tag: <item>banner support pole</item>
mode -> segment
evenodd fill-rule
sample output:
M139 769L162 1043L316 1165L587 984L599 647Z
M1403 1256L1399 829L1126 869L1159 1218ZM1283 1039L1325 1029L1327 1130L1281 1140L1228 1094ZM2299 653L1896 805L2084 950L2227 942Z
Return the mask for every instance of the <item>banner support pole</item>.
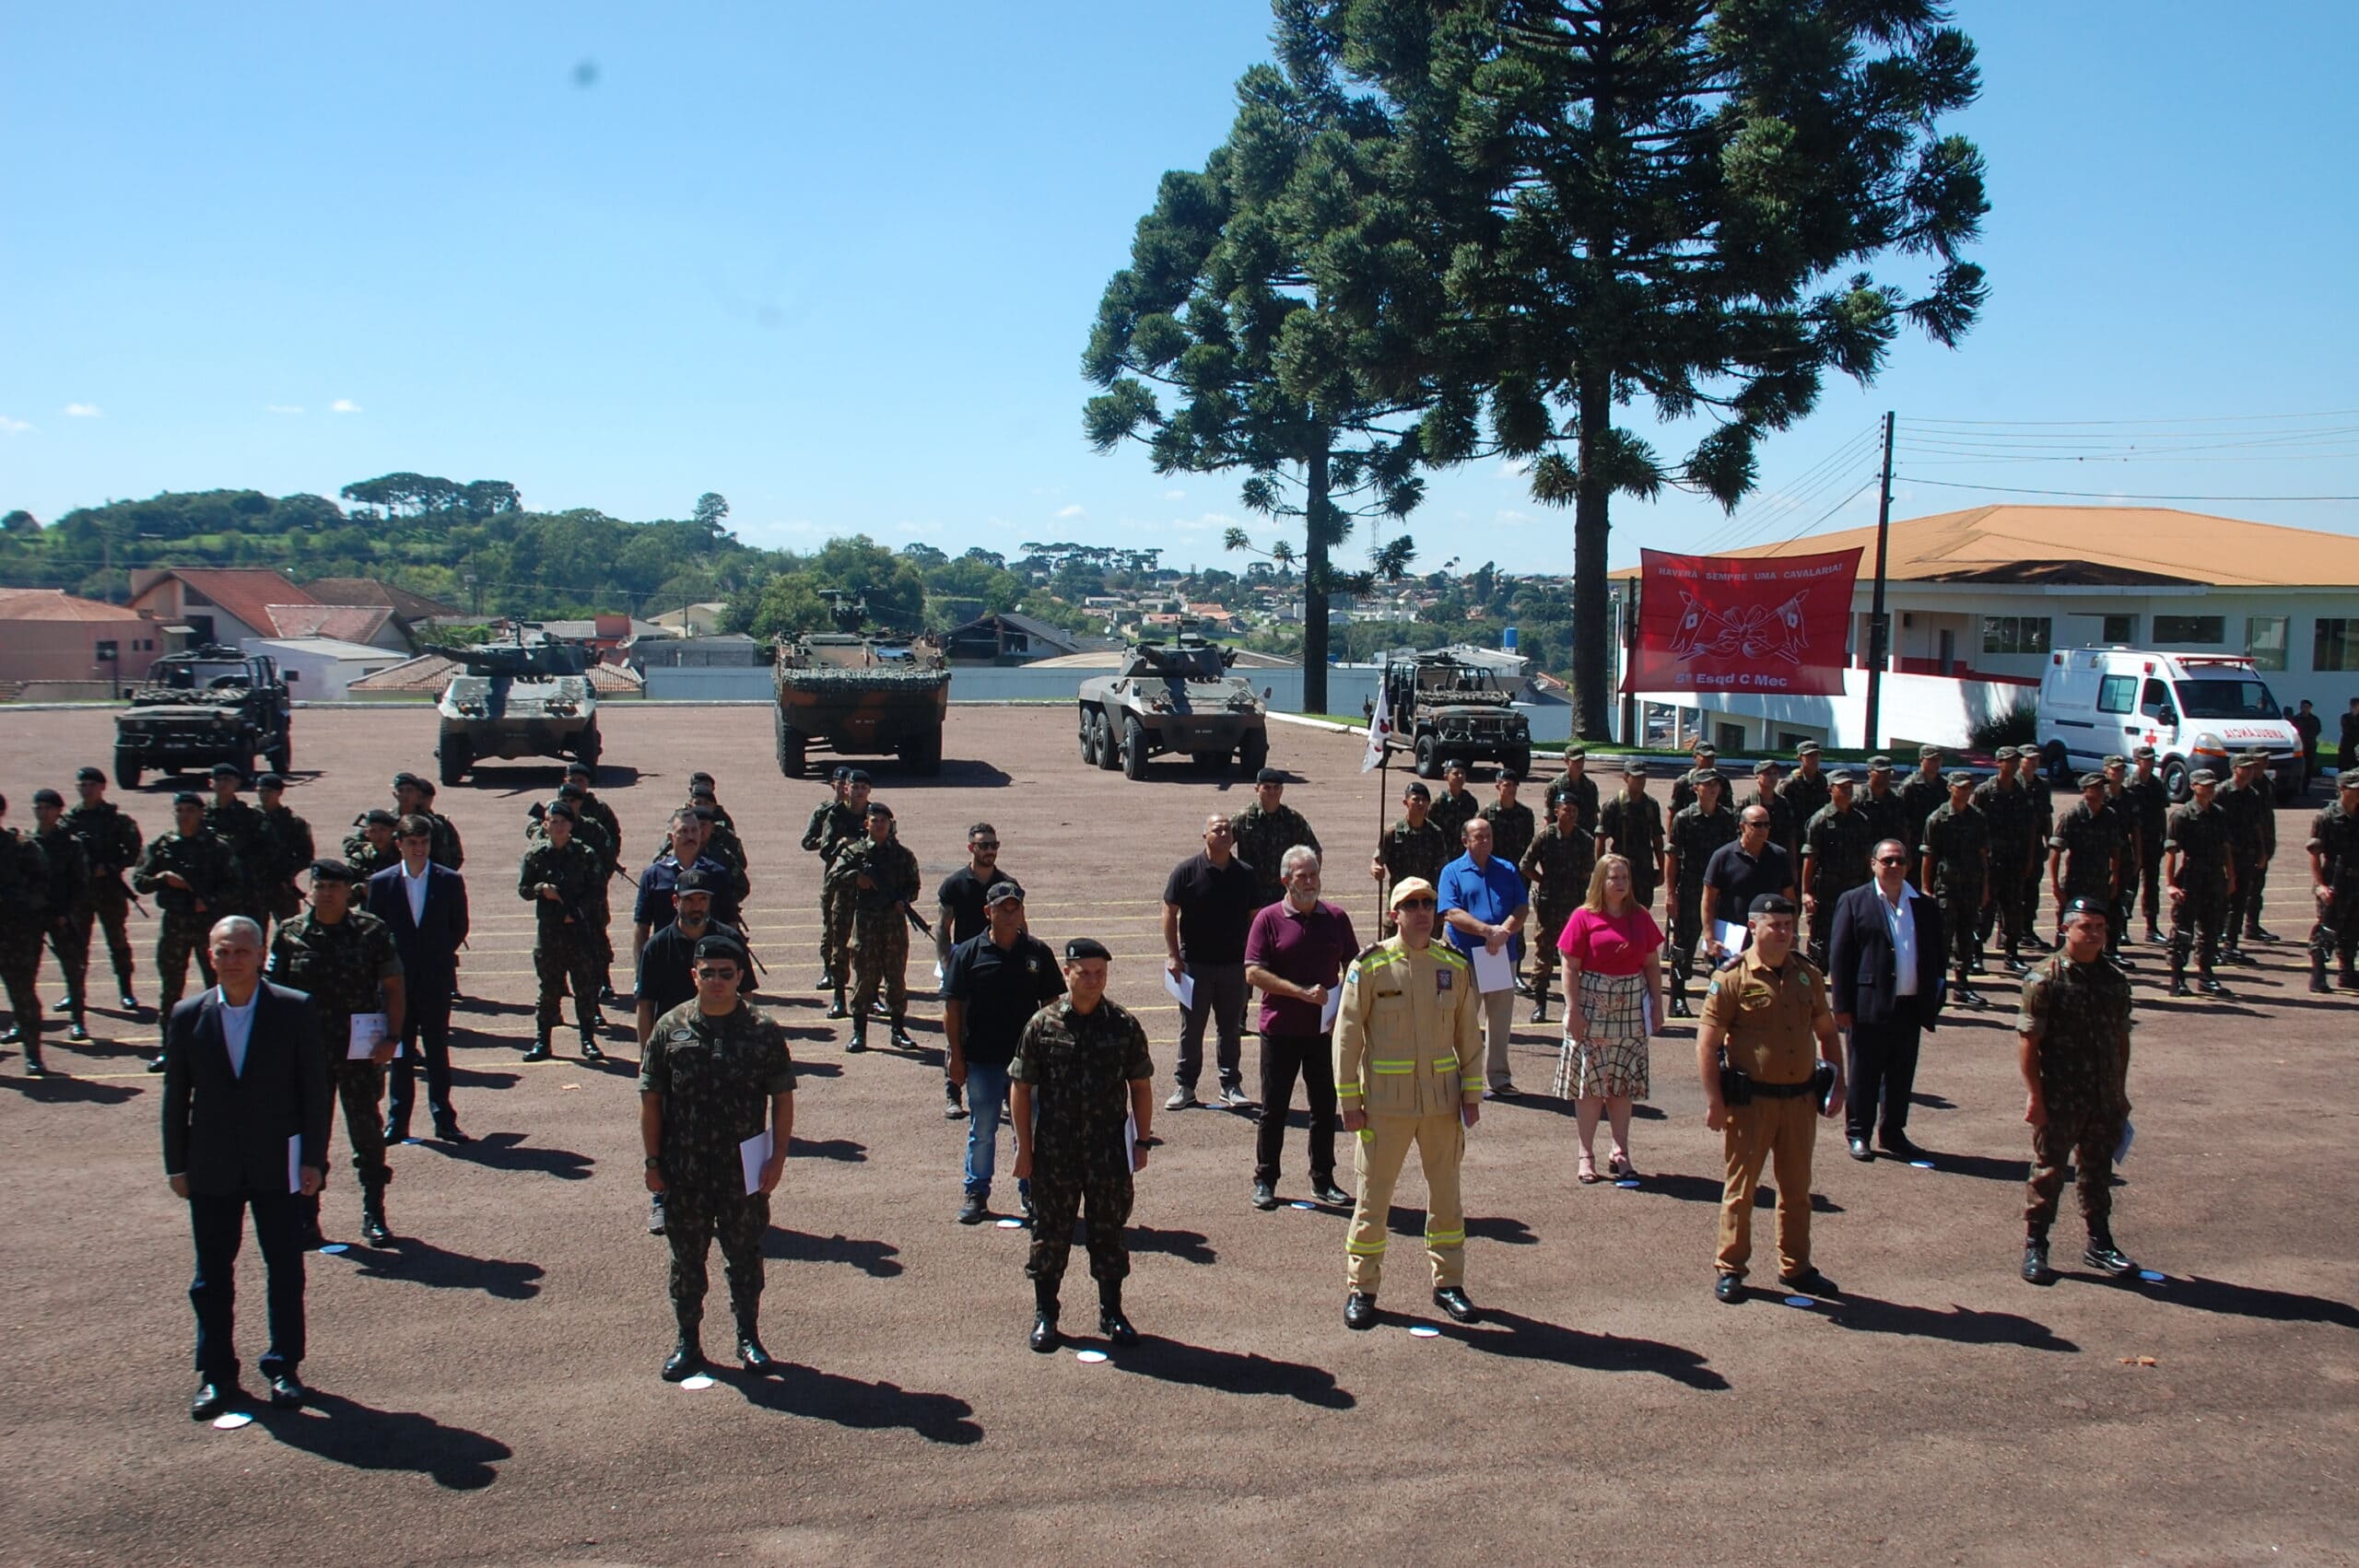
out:
M1884 417L1883 460L1878 518L1875 575L1872 588L1863 746L1872 753L1881 743L1881 683L1889 644L1886 610L1886 581L1895 430L1895 414L1888 410Z

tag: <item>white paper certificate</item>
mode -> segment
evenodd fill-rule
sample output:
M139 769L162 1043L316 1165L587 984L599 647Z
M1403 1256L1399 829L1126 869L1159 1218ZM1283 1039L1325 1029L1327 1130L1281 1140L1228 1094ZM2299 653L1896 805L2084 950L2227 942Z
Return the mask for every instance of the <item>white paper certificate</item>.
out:
M357 1060L369 1059L388 1035L388 1018L382 1012L352 1014L349 1026L348 1059Z
M1339 1013L1343 992L1342 986L1338 983L1328 988L1326 998L1321 1009L1320 1027L1321 1034L1332 1030Z
M288 1142L288 1191L294 1194L299 1194L301 1188L301 1138L299 1134L290 1136Z
M1749 926L1725 921L1714 921L1714 938L1732 955L1742 953L1749 941Z
M1514 963L1510 949L1506 943L1494 954L1485 945L1475 945L1471 954L1478 991L1486 995L1511 989L1514 985Z
M1167 966L1165 973L1165 988L1183 1010L1191 1010L1194 984L1192 977L1184 974L1177 976L1172 975Z
M774 1146L773 1132L768 1129L756 1136L741 1141L740 1148L745 1193L752 1196L759 1191L762 1170L770 1158Z

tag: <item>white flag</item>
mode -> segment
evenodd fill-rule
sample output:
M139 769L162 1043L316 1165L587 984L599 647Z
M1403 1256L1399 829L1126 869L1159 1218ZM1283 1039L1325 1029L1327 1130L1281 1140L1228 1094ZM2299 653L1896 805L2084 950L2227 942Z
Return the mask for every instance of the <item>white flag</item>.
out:
M1391 728L1389 703L1389 692L1380 679L1374 708L1368 725L1367 748L1360 769L1362 773L1378 767L1384 763Z

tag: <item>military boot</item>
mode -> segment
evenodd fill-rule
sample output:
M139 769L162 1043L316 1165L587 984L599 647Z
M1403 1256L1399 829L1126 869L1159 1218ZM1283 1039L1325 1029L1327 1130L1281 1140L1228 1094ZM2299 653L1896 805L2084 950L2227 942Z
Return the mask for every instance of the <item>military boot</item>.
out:
M537 1032L534 1043L522 1056L522 1060L528 1062L538 1062L552 1059L553 1054L549 1029L542 1028Z
M1121 1283L1114 1282L1100 1285L1099 1332L1112 1345L1121 1348L1137 1345L1140 1337L1123 1313Z
M2027 1231L2020 1276L2025 1282L2036 1285L2051 1283L2054 1278L2049 1263L2049 1247L2048 1232L2045 1228L2034 1227Z
M846 1004L845 990L840 983L833 988L831 1004L823 1015L828 1020L839 1020L850 1017L850 1012Z
M1036 1352L1050 1353L1061 1348L1062 1342L1058 1325L1060 1305L1055 1288L1036 1280L1036 1321L1028 1339L1029 1347Z
M1537 994L1530 1017L1530 1021L1536 1024L1547 1022L1547 1007L1548 994L1543 987Z
M586 1061L596 1062L604 1059L604 1054L597 1042L593 1030L586 1026L581 1031L579 1046L580 1057Z
M2197 982L2197 989L2207 996L2224 997L2228 994L2223 985L2217 979L2212 966L2199 962L2199 975Z
M777 1362L762 1344L759 1338L757 1314L751 1311L739 1311L736 1315L736 1351L741 1363L746 1372L757 1375L766 1375L777 1370Z
M1670 980L1671 1000L1670 1012L1672 1017L1684 1018L1691 1016L1687 1002L1687 977L1684 953L1674 954Z
M906 1027L905 1021L894 1020L890 1026L890 1043L896 1048L907 1051L918 1050L918 1044Z
M2170 977L2169 995L2176 997L2187 997L2192 994L2186 980L2187 955L2174 944L2170 955Z
M671 1354L662 1365L660 1375L663 1380L676 1383L704 1373L707 1369L698 1334L684 1327Z
M853 1020L851 1036L844 1047L847 1053L860 1053L868 1050L866 1039L866 1026L864 1019Z
M44 1064L38 1039L26 1041L22 1048L24 1075L29 1079L38 1079L49 1076L49 1071Z
M360 1234L362 1240L370 1246L382 1247L390 1245L392 1237L386 1220L383 1185L380 1183L365 1191Z
M2326 954L2314 946L2310 954L2311 976L2308 988L2311 993L2326 993L2330 989L2326 972Z

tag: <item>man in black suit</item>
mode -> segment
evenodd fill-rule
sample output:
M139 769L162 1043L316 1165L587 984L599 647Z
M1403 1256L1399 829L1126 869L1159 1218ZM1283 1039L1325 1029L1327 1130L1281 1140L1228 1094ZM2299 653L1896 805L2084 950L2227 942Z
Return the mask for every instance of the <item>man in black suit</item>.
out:
M1944 997L1943 931L1939 906L1907 883L1909 850L1896 839L1877 843L1871 857L1874 881L1840 895L1829 944L1829 980L1836 1023L1847 1035L1847 1074L1850 1086L1847 1107L1848 1153L1855 1161L1872 1160L1868 1138L1872 1130L1885 1152L1907 1161L1920 1155L1905 1132L1922 1032L1934 1029Z
M388 1145L407 1139L414 1102L417 1060L424 1057L430 1111L437 1139L456 1144L471 1141L457 1123L452 1097L449 1027L461 948L469 934L469 913L464 876L430 860L435 827L430 818L416 814L400 819L396 841L402 861L370 877L366 895L366 911L390 926L402 966L406 1007L403 1019L402 1049L392 1063L391 1088L384 1134Z
M298 1372L305 1352L304 1258L300 1236L300 1199L319 1193L331 1123L327 1061L309 997L261 980L263 944L260 925L241 916L217 921L207 939L218 986L174 1007L165 1028L162 1136L165 1169L172 1192L189 1202L197 1263L189 1294L197 1318L195 1357L201 1383L191 1407L192 1418L209 1421L242 1398L233 1340L235 1265L250 1206L266 1270L270 1344L259 1365L274 1406L298 1406L306 1395Z

